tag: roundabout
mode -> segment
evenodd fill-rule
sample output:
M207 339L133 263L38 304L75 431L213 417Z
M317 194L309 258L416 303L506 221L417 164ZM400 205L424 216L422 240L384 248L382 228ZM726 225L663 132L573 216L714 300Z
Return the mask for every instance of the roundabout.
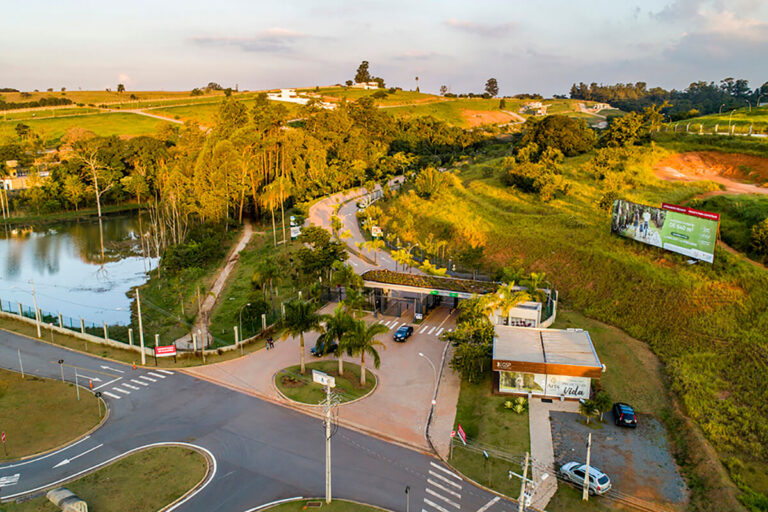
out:
M312 370L320 371L334 378L336 384L333 391L338 398L340 404L355 402L366 398L376 389L378 382L376 375L366 368L366 381L364 385L360 383L360 365L354 363L344 362L343 375L339 375L337 361L316 361L305 365L306 370L304 374L300 374L300 366L296 365L281 369L275 374L273 379L275 388L284 399L306 405L319 405L326 397L325 387L312 381Z

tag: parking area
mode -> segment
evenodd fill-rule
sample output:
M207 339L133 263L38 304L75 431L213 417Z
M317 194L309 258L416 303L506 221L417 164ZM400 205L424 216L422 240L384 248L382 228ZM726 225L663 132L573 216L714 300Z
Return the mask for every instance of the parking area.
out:
M368 322L378 322L388 327L389 331L378 338L384 343L384 348L380 349L381 365L379 369L372 369L378 379L378 386L370 396L357 402L343 405L339 408L339 420L349 426L358 427L425 450L430 449L425 437L425 429L443 354L446 344L439 339L439 334L455 327L456 313L447 308L437 308L419 324L413 324L411 315L367 317ZM191 374L276 401L283 400L274 387L272 377L278 370L299 363L299 339L290 338L284 341L276 340L275 349L260 350L245 357L217 364L186 370ZM449 347L431 430L438 449L447 453L460 385L458 377L446 366L451 354ZM402 324L414 326L414 334L404 343L395 342L392 335ZM307 333L305 337L306 361L319 360L309 353L318 338L317 333ZM336 304L328 304L320 313L331 313ZM335 356L329 355L324 357L335 361ZM345 357L346 361L359 362Z
M587 435L592 432L591 464L611 477L614 492L667 506L683 506L687 501L687 491L684 481L675 464L666 439L664 427L653 416L639 415L637 429L616 427L610 412L606 413L606 423L595 425L595 419L590 426L585 424L582 416L573 413L552 411L550 415L556 468L569 461L585 462Z

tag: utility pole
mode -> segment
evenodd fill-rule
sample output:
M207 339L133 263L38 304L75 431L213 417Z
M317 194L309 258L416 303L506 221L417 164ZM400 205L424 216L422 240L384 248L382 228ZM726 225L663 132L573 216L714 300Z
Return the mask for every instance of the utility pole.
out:
M17 352L18 352L18 356L20 367L21 375L23 380L25 376L23 366L21 357L20 353L20 349L18 349Z
M38 308L36 299L36 295L33 278L29 280L32 287L33 300L34 304L35 312L36 327L37 331L37 337L41 339L41 333L40 320Z
M590 466L591 444L591 433L589 433L588 436L587 446L586 465L585 477L584 482L582 496L582 501L588 501L589 490L590 474Z
M518 508L519 512L523 512L525 509L525 495L527 475L528 468L529 462L529 452L526 452L525 461L524 463L523 474L521 481L521 488L520 495L518 501Z
M141 363L143 366L146 365L146 355L144 351L144 339L142 319L141 313L140 298L140 294L139 289L137 286L136 291L137 307L139 327L140 348L141 358Z
M331 387L329 382L326 386L326 402L325 406L326 420L325 422L326 432L326 503L330 504L332 500L331 495L331 414L332 407L331 396Z
M79 381L78 376L77 369L75 369L76 385L77 400L79 401L80 400L79 385Z

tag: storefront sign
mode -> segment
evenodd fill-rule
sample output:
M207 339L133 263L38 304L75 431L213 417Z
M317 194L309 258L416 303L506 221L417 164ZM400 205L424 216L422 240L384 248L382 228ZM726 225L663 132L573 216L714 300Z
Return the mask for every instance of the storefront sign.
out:
M547 375L546 382L546 395L553 396L563 396L571 398L589 398L590 392L590 379L583 377L576 377L557 375Z
M499 372L499 392L516 393L558 397L562 396L568 398L588 398L590 394L591 379L587 377L580 377L557 375L548 375L536 373L504 371ZM496 368L501 369L503 361L494 361Z

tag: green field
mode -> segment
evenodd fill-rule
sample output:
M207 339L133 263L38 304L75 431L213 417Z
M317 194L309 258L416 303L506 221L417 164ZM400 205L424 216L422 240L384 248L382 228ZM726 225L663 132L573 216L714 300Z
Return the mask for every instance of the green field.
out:
M133 136L153 134L165 121L133 113L97 113L69 117L44 119L24 120L24 124L30 126L34 132L40 135L46 143L57 142L70 128L77 127L91 131L98 136L108 136L112 135L127 136ZM16 138L15 125L22 121L1 121L0 126L0 140L6 137L11 138Z
M366 366L366 385L360 385L360 373L361 367L355 362L345 360L343 376L338 375L338 363L336 359L319 361L307 362L305 375L301 375L299 365L292 366L279 371L275 377L275 384L282 394L290 399L298 402L315 405L325 399L326 395L325 387L312 381L312 369L322 371L335 378L336 384L334 391L339 397L342 402L352 401L367 395L376 386L376 377L370 370L370 366Z
M417 103L422 103L442 100L440 96L413 91L399 90L394 93L389 94L384 98L374 98L377 105L401 105ZM318 90L312 88L298 90L305 93L312 93L339 99L345 99L348 101L355 101L363 97L370 96L374 94L377 90L370 90L341 87L325 87ZM385 91L388 89L381 89Z
M114 90L109 92L105 91L65 91L64 95L60 91L46 92L30 92L31 97L23 97L21 93L0 93L0 94L6 102L29 102L38 100L42 98L67 98L71 100L75 103L96 104L105 104L135 101L130 98L132 94L137 97L139 101L144 100L175 99L191 97L190 91L134 91L128 90L123 93L118 93ZM217 96L223 96L224 91L212 91L207 93L202 97Z
M768 106L750 108L744 107L733 111L707 115L683 120L676 123L670 123L671 126L677 124L679 131L685 130L686 125L690 123L689 131L699 131L699 126L703 126L704 131L711 133L718 124L718 133L728 133L730 125L737 126L735 133L746 133L752 125L753 127L753 133L764 133L768 132Z
M484 267L492 269L507 266L545 272L558 288L565 306L617 327L648 344L666 366L665 377L686 411L697 423L723 460L731 460L732 475L747 485L768 495L768 482L753 465L767 469L768 409L764 400L764 363L752 355L768 351L768 341L762 328L768 321L768 274L718 248L714 264L687 265L683 257L611 235L609 214L597 207L604 185L582 167L592 158L589 154L567 159L560 171L571 186L569 193L544 204L535 196L502 184L499 171L493 173L497 159L466 166L433 197L425 200L407 189L394 200L382 205L388 218L382 223L387 231L395 233L406 244L424 241L430 232L447 241L453 255L469 244L484 246ZM680 203L712 188L712 184L662 182L652 174L652 164L667 154L663 149L639 148L625 166L621 198L645 204Z
M195 450L181 447L159 447L142 451L131 455L93 473L65 485L65 487L87 502L88 510L96 512L154 512L162 509L177 499L201 481L207 470L207 464L205 458ZM0 512L56 512L60 509L43 496L19 504L9 503L0 505Z
M52 449L69 442L84 434L100 422L98 399L91 393L83 389L80 390L80 400L78 401L74 384L64 383L57 380L45 379L28 375L23 380L21 374L0 369L0 411L4 411L0 421L0 427L7 435L5 446L7 453L0 451L0 460L18 459ZM70 368L66 367L67 378L74 371Z
M6 111L2 116L1 121L29 120L86 114L100 111L98 109L85 107L66 107L62 108L44 108L31 110L27 110L19 112L15 111Z

